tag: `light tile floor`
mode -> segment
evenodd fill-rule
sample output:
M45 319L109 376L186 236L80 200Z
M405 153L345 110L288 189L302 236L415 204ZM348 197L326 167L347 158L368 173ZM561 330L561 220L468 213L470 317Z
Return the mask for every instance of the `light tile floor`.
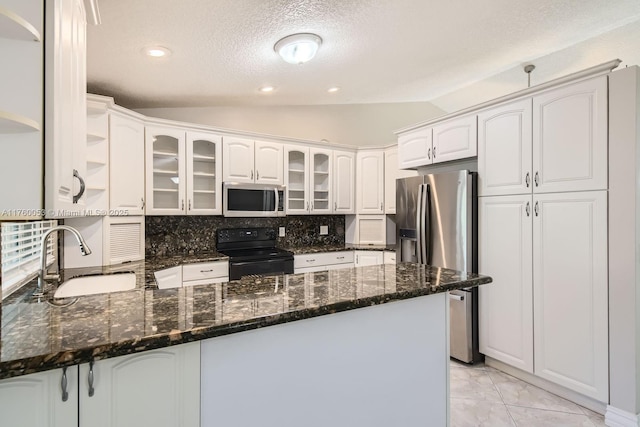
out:
M450 369L451 427L500 427L505 426L514 427L574 427L596 427L605 426L603 416L546 391L483 364L468 366L451 360Z

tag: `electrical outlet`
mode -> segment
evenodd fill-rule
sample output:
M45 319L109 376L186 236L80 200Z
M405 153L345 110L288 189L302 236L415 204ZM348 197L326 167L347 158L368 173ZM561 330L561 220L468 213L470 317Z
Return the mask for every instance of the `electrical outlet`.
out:
M285 227L279 227L279 237L285 237Z
M320 228L320 235L328 235L328 226L324 225L321 225Z

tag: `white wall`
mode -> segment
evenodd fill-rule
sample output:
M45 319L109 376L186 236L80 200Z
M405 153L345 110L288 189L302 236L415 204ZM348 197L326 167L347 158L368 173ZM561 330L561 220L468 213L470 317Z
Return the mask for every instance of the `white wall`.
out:
M396 138L393 131L406 126L443 115L443 111L427 102L414 103L362 104L303 106L229 107L220 106L180 108L155 108L137 109L136 111L148 116L227 128L316 141L326 140L332 143L362 146L383 146L396 143Z

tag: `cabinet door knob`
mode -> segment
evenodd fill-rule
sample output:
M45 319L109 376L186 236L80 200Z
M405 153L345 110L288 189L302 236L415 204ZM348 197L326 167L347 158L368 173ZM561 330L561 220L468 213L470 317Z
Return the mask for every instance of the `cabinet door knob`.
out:
M88 396L93 398L95 391L93 384L94 386L94 373L93 368L94 362L90 361L89 365L88 382Z
M72 200L73 204L77 204L77 203L84 193L85 191L85 183L83 179L79 174L79 173L75 168L73 171L73 177L77 178L79 180L80 184L80 188L78 194L74 195Z
M526 187L529 188L530 184L530 174L531 173L527 172L525 178Z
M67 373L67 367L63 367L62 374L61 383L62 397L62 401L65 402L68 400L68 393L67 389L68 383L67 376L66 371Z

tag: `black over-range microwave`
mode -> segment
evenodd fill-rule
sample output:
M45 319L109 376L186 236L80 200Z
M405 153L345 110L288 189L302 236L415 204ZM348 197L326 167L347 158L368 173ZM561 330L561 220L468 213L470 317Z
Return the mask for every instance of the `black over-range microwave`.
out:
M285 216L285 187L279 185L225 182L223 185L223 215L226 217L276 217Z

